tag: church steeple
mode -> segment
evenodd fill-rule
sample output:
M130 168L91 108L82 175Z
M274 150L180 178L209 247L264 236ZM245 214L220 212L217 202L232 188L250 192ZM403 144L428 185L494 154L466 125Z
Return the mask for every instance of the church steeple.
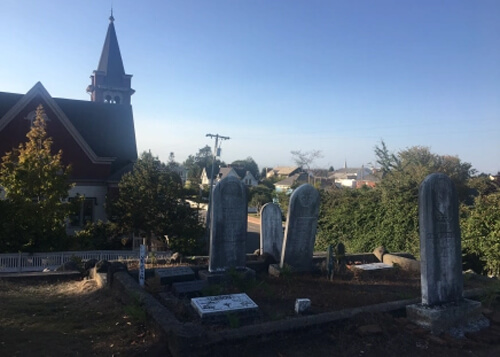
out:
M110 22L108 28L97 70L94 71L90 78L92 82L87 88L87 92L91 95L91 101L112 103L117 104L130 104L131 100L131 95L135 92L131 87L131 79L132 75L125 74L124 68L114 25L113 11L111 10Z

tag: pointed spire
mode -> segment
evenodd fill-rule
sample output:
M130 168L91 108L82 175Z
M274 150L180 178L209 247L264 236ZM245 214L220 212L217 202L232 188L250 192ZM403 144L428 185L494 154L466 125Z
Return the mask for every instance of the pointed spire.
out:
M87 91L91 96L91 101L123 104L130 104L130 96L135 92L131 87L131 79L132 75L125 74L125 72L114 24L113 8L111 6L111 10L108 28L97 69L91 77L92 83L87 87Z
M98 67L98 71L104 72L108 78L108 85L116 85L121 84L123 76L125 73L124 67L120 51L114 25L114 18L111 14L107 33L103 47Z

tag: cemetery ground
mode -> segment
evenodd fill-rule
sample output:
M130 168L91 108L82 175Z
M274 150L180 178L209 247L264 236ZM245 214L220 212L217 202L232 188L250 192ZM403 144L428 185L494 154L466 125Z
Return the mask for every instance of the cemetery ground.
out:
M155 327L138 304L123 304L112 289L99 287L94 280L65 281L61 282L8 281L0 279L0 355L45 356L105 356L170 356L161 333ZM479 332L466 334L465 338L457 339L445 334L434 336L409 322L405 317L404 310L389 312L363 312L349 319L307 328L293 333L266 335L241 341L235 344L219 344L203 352L208 356L360 356L500 356L500 306L498 281L487 281L468 274L465 280L465 290L482 287L488 292L482 298L485 313L492 326ZM330 281L322 274L285 275L278 279L259 273L255 281L235 280L232 285L211 287L204 293L215 294L245 291L259 306L259 317L252 323L294 319L294 299L307 296L312 302L310 317L327 311L332 311L420 297L419 276L397 270L392 274L386 273L375 276L356 276L348 271ZM199 321L186 300L165 302L181 322L195 322ZM237 328L247 322L234 320L227 325L205 325L212 330ZM160 287L152 280L148 280L148 290L159 299Z
M95 280L61 281L54 282L30 280L0 280L0 356L110 356L161 355L168 356L167 350L156 330L148 323L144 311L138 306L121 304L111 289L99 287Z

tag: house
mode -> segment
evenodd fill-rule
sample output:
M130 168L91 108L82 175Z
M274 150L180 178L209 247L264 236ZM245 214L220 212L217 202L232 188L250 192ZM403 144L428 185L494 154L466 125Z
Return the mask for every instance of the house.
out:
M116 35L113 16L111 16L104 44L98 66L91 76L91 84L86 88L91 97L90 101L86 101L52 97L45 87L39 81L28 92L23 94L0 92L0 156L27 140L26 135L30 128L35 115L36 108L41 104L45 111L47 126L47 135L52 138L54 153L61 149L63 164L72 166L71 181L76 184L69 192L70 198L80 194L86 197L78 212L74 213L68 230L70 233L82 227L87 221L106 220L105 203L107 195L117 191L117 185L123 174L131 170L137 158L137 151L131 97L134 91L131 87L131 75L125 73Z
M236 170L232 167L219 167L214 175L214 185L225 177L232 176L237 178L241 181L247 186L258 186L258 181L253 175L250 171L246 171L243 177L238 174ZM206 187L210 185L210 180L209 176L204 168L201 175L201 185Z
M372 187L374 187L380 180L376 175L376 170L367 168L363 166L360 168L348 168L346 163L343 168L334 171L329 175L329 179L333 180L337 186L340 186L354 188L359 188L366 185Z
M290 189L291 191L292 186L297 186L301 184L308 183L308 178L309 180L308 174L304 172L300 172L302 173L296 173L291 176L284 179L275 183L275 191L280 192L289 192Z
M285 178L290 177L302 171L303 170L299 167L295 166L278 166L266 172L266 178L274 178L272 177L281 178Z

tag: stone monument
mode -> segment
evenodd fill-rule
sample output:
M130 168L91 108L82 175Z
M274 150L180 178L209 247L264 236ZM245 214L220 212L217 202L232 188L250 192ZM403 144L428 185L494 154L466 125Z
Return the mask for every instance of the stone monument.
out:
M231 268L240 269L244 269L246 265L247 212L247 204L246 191L244 186L238 178L229 176L221 180L216 186L212 195L212 212L210 234L209 271L211 273L224 272Z
M319 193L314 187L309 184L303 184L294 191L290 198L285 234L281 256L280 265L280 270L286 265L291 267L293 271L298 272L312 271L312 265L314 246L316 235L320 198Z
M436 334L453 329L460 335L460 331L473 330L487 325L487 321L480 313L480 303L463 298L463 281L461 251L461 238L459 224L458 202L456 190L451 180L444 174L436 173L427 176L420 186L419 195L419 215L420 235L422 303L408 306L407 311L408 318L417 324L430 330Z
M262 208L260 214L260 255L269 254L274 258L276 262L280 260L283 242L282 212L279 206L273 203L267 203Z

